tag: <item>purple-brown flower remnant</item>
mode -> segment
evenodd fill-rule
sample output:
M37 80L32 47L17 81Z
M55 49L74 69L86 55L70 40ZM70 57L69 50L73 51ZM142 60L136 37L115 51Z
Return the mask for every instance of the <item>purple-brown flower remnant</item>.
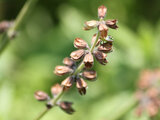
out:
M49 109L53 107L54 106L58 106L66 112L66 113L71 114L74 112L74 108L73 110L72 105L73 103L66 101L65 102L60 100L56 101L57 102L53 104L52 101L52 99L56 98L58 94L62 92L63 91L63 87L59 84L56 84L52 86L51 89L52 96L50 96L46 93L42 91L36 91L34 97L35 95L35 98L39 101L45 101L46 103L47 108Z
M9 21L1 21L0 24L0 34L7 31L13 24L13 22Z
M112 45L113 47L113 41L112 37L108 35L109 28L116 29L118 28L117 24L116 26L117 20L104 20L105 17L107 12L107 8L103 5L98 8L98 16L99 20L91 20L86 22L85 21L84 30L90 30L96 28L97 28L97 33L94 34L91 39L91 45L89 45L86 41L79 37L75 38L73 45L77 50L74 51L70 53L70 58L68 57L64 58L63 63L65 65L60 65L56 66L54 72L57 76L61 76L68 75L61 83L61 87L60 85L56 85L51 88L51 91L53 95L53 98L49 99L47 99L47 107L50 108L56 105L60 106L61 109L70 114L74 112L73 108L71 107L72 103L64 101L59 101L59 100L64 92L68 90L74 85L76 86L78 91L81 95L85 95L87 91L88 86L86 81L95 81L97 77L97 73L93 68L95 60L96 60L101 64L105 66L108 62L106 58L108 53L112 52L113 50Z
M137 115L140 116L143 112L147 112L151 118L152 117L153 117L157 115L159 110L160 110L160 91L159 87L160 79L160 70L158 69L154 70L146 70L142 71L142 73L140 75L140 79L138 83L138 88L139 88L136 93L137 101L138 99L139 104L136 111Z

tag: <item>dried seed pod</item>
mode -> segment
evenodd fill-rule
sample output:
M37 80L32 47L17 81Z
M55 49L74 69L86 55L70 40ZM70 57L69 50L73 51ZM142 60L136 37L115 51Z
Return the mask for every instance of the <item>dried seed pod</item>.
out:
M73 103L65 101L62 102L60 102L59 107L64 111L69 114L71 114L76 111L72 108L72 105Z
M62 86L60 84L56 84L51 87L51 92L54 97L58 95L62 90Z
M107 55L104 53L99 51L95 51L94 53L95 57L99 63L102 63L100 64L104 65L109 62L106 60Z
M70 58L66 57L65 59L64 57L63 64L64 64L70 67L74 65L74 61Z
M104 53L108 53L112 51L112 42L109 42L101 44L98 48L98 50L104 52Z
M6 31L13 23L8 21L3 21L1 22L0 23L0 33L2 33Z
M76 87L77 87L80 94L83 95L84 94L85 96L86 92L87 84L82 78L77 78L76 81Z
M48 94L42 91L36 91L34 95L37 100L40 101L45 101L49 99L49 98Z
M88 45L84 40L80 38L76 38L74 41L74 47L75 47L79 49L84 49L88 47Z
M107 37L108 29L108 28L105 24L101 24L98 26L98 30L100 31L100 36L103 38Z
M91 42L92 46L94 42L95 42L97 34L94 34L92 38ZM96 44L96 46L98 46L101 40L99 38Z
M95 20L93 20L85 22L84 26L84 30L89 30L94 28L98 26L99 22Z
M79 60L84 56L85 52L85 50L81 49L79 50L73 51L70 55L73 60Z
M70 68L66 66L56 66L54 72L56 75L61 76L66 74L69 73L73 72L74 71Z
M84 71L82 74L82 75L85 79L93 81L97 76L96 71L92 70L88 71Z
M103 5L99 7L98 10L98 14L99 18L104 18L106 14L107 10L107 8Z
M89 51L89 53L85 55L83 62L84 62L86 68L91 68L92 67L94 62L93 56Z
M113 29L117 29L118 27L116 24L118 21L114 19L115 20L107 20L106 23L107 26Z
M62 81L61 85L64 86L65 89L69 89L73 84L74 81L73 77L67 77L66 79Z

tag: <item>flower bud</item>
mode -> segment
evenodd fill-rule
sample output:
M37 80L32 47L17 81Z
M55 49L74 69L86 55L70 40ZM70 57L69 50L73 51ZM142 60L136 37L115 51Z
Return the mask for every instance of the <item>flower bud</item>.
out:
M72 86L74 81L73 77L67 77L66 79L62 81L61 85L65 87L64 88L68 89Z
M74 65L74 61L70 58L66 57L65 59L64 57L63 64L64 64L70 67Z
M54 97L58 95L62 90L62 86L59 84L55 84L55 85L51 87L51 92Z
M69 114L71 114L76 111L72 108L72 104L74 103L64 101L62 102L60 102L59 107L64 111Z
M94 41L95 42L97 35L98 34L94 34L92 38L91 44L93 45ZM96 46L98 46L101 40L99 38L96 44Z
M100 64L105 65L107 63L109 62L106 60L107 55L104 53L99 51L95 51L94 53L95 57Z
M84 29L85 30L89 30L94 28L98 26L99 22L95 20L93 20L85 22Z
M113 29L117 29L118 27L116 24L118 21L114 19L115 20L107 20L106 23L107 26Z
M98 50L104 52L104 53L108 53L112 51L112 42L109 42L101 44L98 48Z
M74 41L74 47L75 47L79 49L84 49L88 47L88 45L84 40L80 38L76 38Z
M77 78L76 83L76 87L77 87L80 94L83 95L84 94L85 96L86 92L87 84L82 78Z
M83 62L84 62L86 68L91 68L93 66L94 58L93 60L93 56L89 51L89 53L85 55Z
M73 70L70 68L66 66L56 66L54 72L56 75L60 76L64 75L68 73L71 73Z
M146 91L148 96L151 98L155 98L159 96L159 90L157 88L153 87L150 88Z
M104 18L106 14L107 10L107 8L103 5L99 7L98 10L98 14L99 18Z
M36 91L34 95L37 100L40 101L44 101L49 99L49 98L48 94L42 91Z
M100 32L100 36L103 38L107 37L108 29L108 27L104 24L100 24L98 28Z
M73 51L70 55L73 60L79 60L84 56L85 50L81 49L79 50Z
M92 80L91 81L95 79L97 75L96 72L97 71L92 70L90 71L84 71L82 74L83 77L88 80Z

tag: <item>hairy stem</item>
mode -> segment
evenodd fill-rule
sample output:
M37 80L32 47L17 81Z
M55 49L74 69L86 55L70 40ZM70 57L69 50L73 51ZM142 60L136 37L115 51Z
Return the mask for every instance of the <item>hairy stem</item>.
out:
M61 98L64 93L64 91L63 91L59 93L58 96L50 100L53 106L52 107L52 108L56 105L57 101ZM80 71L84 68L84 64L82 60L81 64L80 64L72 75L76 75L80 72L82 72ZM90 52L92 53L94 49L99 38L100 33L98 31L97 37L96 35L96 39L91 47ZM34 120L39 120L51 109L48 108L46 109L41 113L40 113L36 119Z
M29 12L36 3L38 0L27 0L20 12L17 17L12 27L10 28L9 29L6 35L5 33L2 38L0 44L1 42L0 47L0 55L6 47L10 41L10 40L14 35L15 33L19 28L23 22L24 22L25 18Z

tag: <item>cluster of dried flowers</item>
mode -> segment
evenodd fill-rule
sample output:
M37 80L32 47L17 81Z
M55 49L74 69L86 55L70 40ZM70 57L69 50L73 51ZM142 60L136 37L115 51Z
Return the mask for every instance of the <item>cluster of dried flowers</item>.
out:
M91 48L87 43L87 42L80 38L76 38L74 41L74 47L78 49L79 50L74 51L70 54L70 58L68 57L64 58L63 63L65 65L60 65L55 67L54 73L59 76L64 76L62 75L70 74L69 75L66 79L61 82L61 86L59 85L53 86L51 91L53 95L54 96L55 96L55 92L52 91L58 91L56 94L59 93L59 87L61 87L62 91L65 91L72 87L74 83L75 83L78 90L81 95L82 95L86 94L87 82L86 84L85 80L93 81L96 79L97 75L96 71L92 69L92 68L94 64L94 57L100 64L104 65L108 62L106 58L108 53L112 52L112 45L113 41L112 37L108 35L108 32L109 28L116 29L118 28L117 24L116 26L117 20L109 20L105 21L104 18L106 14L107 10L107 8L103 5L98 8L98 11L99 21L93 20L85 22L84 30L90 30L94 28L95 28L99 29L97 33L93 35L91 42ZM55 105L58 105L64 110L68 113L72 113L74 111L71 107L71 103L69 102L59 102ZM41 91L35 92L35 96L37 100L41 100L41 96L42 97L46 98L42 100L47 100L50 102L49 98L47 94Z
M145 70L141 73L139 82L138 83L138 89L136 93L136 97L137 97L139 103L137 108L136 111L137 115L140 116L144 112L148 113L150 117L153 117L157 115L159 110L160 110L160 90L159 86L160 80L160 70L156 69L157 70Z

